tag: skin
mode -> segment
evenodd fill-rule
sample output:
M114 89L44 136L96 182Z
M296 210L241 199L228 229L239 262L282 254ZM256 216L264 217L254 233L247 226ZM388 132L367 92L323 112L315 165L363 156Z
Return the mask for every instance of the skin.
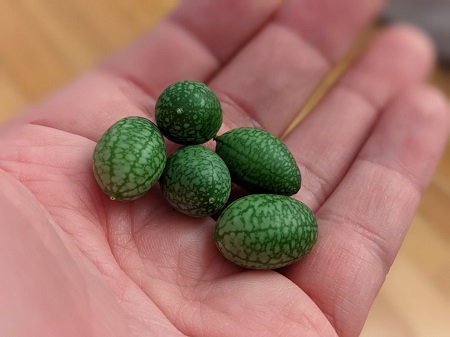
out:
M449 109L443 96L424 82L432 66L433 52L427 39L411 27L392 27L381 34L307 118L284 140L298 161L303 177L303 187L296 196L312 208L317 215L320 233L317 245L304 260L280 271L246 271L224 260L213 244L212 235L214 222L211 218L195 219L180 215L165 203L157 187L136 202L124 203L110 201L96 186L91 169L91 154L102 133L119 118L129 115L153 117L156 97L169 83L186 78L207 82L220 98L224 109L224 125L221 132L240 126L259 125L280 136L326 72L347 52L359 32L382 9L380 0L340 0L338 16L334 0L288 1L214 1L188 0L171 16L121 54L112 56L100 67L5 126L0 130L0 297L0 336L16 336L357 336L406 233L424 189L432 175L444 147L449 129Z

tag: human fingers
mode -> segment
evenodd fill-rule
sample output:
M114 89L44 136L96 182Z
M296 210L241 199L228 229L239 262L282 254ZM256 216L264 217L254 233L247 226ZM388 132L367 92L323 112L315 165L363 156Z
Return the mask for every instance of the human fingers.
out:
M256 37L241 50L210 82L211 87L216 91L224 106L226 127L235 127L243 123L243 116L251 117L264 128L273 133L280 136L331 68L349 51L350 47L364 28L378 13L384 1L374 0L356 2L351 0L340 1L338 7L336 2L327 0L313 1L288 1L279 11L272 21L265 26Z
M82 77L71 85L61 90L35 108L24 118L23 122L51 127L88 138L97 141L105 130L119 119L128 115L152 116L156 97L167 85L176 80L187 79L205 81L249 39L256 33L278 7L280 2L276 0L258 0L240 1L236 0L214 1L193 0L183 2L178 10L126 50L111 58L100 68Z
M278 133L286 126L332 65L344 51L342 46L349 46L359 31L376 15L383 1L373 0L355 3L349 0L340 3L342 14L331 20L334 2L324 1L288 1L274 19L261 26L274 11L275 5L262 7L254 5L238 5L244 7L243 13L228 10L237 6L229 6L221 11L222 16L256 15L258 19L249 20L254 29L247 29L247 39L260 28L259 32L220 74L210 84L217 92L224 107L224 129L252 123L252 118L272 132ZM184 42L176 43L176 38L157 38L166 31L163 25L159 32L145 39L113 61L105 68L83 78L64 92L57 95L39 108L28 121L34 124L49 126L80 135L96 141L104 130L118 119L126 115L152 115L157 91L173 80L189 78L206 80L219 69L219 65L208 66L211 54L206 47L199 47L195 39L192 44L186 42L192 40L178 37ZM217 50L217 54L223 59L237 50L244 40L240 37L223 50ZM326 33L331 29L339 33L340 44L337 50ZM211 14L212 20L206 18L205 25L195 28L198 34L209 29L217 19ZM174 60L168 64L169 55L181 55L186 54L182 65ZM227 30L231 20L221 20L225 23L219 27L226 32L221 35L229 37ZM203 18L207 15L199 10L195 16ZM298 26L295 22L305 20L308 24ZM310 41L305 40L306 35L315 37ZM192 11L186 11L186 15L189 19ZM309 21L308 17L316 17L315 21ZM245 103L240 99L245 97L249 99ZM258 110L258 116L251 113ZM150 83L155 83L155 87L150 87ZM220 40L218 31L215 36ZM316 28L316 35L311 33ZM149 72L156 73L150 77ZM255 62L254 56L260 61ZM277 115L281 110L282 116Z
M428 75L433 65L433 50L429 40L415 29L408 26L393 26L380 33L365 52L348 70L314 109L284 140L297 159L303 176L302 188L296 196L315 210L327 199L344 175L366 140L385 106L397 93L412 85L416 85Z
M349 336L358 336L370 307L383 282L408 229L424 188L431 177L445 145L449 129L449 109L446 101L441 94L425 85L419 85L404 92L388 105L369 138L339 185L316 213L320 228L318 242L311 254L300 263L285 269L284 274L308 293L327 316L340 335Z
M162 90L170 84L181 79L188 79L205 81L225 63L230 59L237 50L256 34L280 5L280 0L246 1L233 0L219 1L211 1L195 0L181 2L179 8L155 29L148 32L129 48L109 60L105 65L108 70L121 77L129 79L134 83L142 87L150 96L157 97Z

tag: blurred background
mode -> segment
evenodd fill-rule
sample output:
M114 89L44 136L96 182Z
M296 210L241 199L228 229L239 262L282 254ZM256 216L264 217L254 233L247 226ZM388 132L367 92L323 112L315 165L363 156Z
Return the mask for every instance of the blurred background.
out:
M434 39L441 61L450 64L450 0L390 0L389 5L383 16L387 21L407 21L413 23L425 30Z
M91 68L108 54L126 45L150 27L154 25L177 4L178 0L0 0L0 124L12 118L21 109L40 100L54 90L62 86L81 73ZM423 199L406 240L369 315L362 337L450 337L450 145L446 152ZM435 39L442 60L450 60L450 0L394 0L384 15L385 22L400 20L414 22L428 31ZM445 67L443 62L438 65L430 81L439 86L450 98L450 69Z

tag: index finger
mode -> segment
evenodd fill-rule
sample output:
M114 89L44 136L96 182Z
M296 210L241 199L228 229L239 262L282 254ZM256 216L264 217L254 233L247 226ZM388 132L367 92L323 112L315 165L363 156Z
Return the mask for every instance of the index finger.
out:
M188 79L205 81L260 29L281 3L277 0L251 1L228 0L224 1L209 1L195 0L182 2L177 10L175 11L155 29L148 32L139 40L126 50L110 60L107 64L107 68L122 77L129 78L135 83L142 86L147 92L154 96L170 84L181 79Z

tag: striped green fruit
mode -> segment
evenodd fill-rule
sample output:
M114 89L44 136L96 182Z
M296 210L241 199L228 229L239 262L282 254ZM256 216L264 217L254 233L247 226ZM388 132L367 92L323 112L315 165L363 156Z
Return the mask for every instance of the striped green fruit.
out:
M107 130L96 145L93 155L93 169L96 180L101 188L110 198L124 201L137 199L148 191L159 179L163 171L166 160L166 149L164 139L156 125L146 118L138 117L127 117L118 121Z
M301 184L301 175L297 164L293 156L285 144L272 134L261 129L249 127L242 127L227 132L220 136L215 138L216 144L216 152L226 163L230 171L233 182L245 189L254 193L269 193L285 195L293 195L299 191Z
M227 207L217 220L214 233L214 239L219 250L225 258L241 266L252 269L275 269L292 264L310 252L317 239L318 233L317 221L312 211L304 204L288 196L269 194L253 194L236 200Z
M166 88L159 97L156 103L155 112L156 122L162 133L170 140L176 143L188 145L205 143L216 135L222 124L222 109L219 101L216 95L203 83L192 81L181 81L173 84Z
M160 180L161 189L169 204L182 213L194 217L203 217L211 215L215 213L223 207L229 198L231 190L231 178L228 170L222 159L212 151L200 145L191 145L180 148L168 158L164 172Z

